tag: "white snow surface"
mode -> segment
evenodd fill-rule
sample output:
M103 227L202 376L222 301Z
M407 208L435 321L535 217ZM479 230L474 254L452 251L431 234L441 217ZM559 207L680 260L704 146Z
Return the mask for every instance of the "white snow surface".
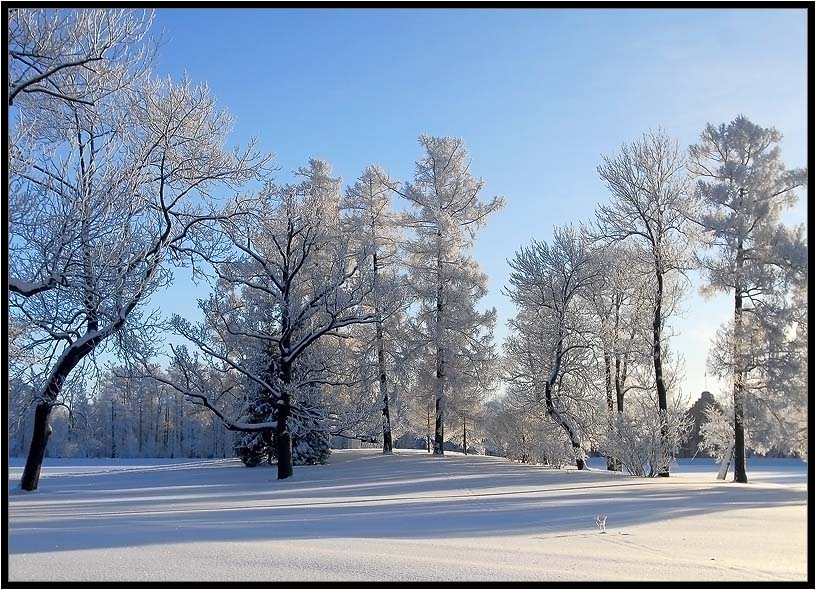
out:
M522 465L501 458L452 454L435 458L422 451L399 451L388 457L375 450L336 450L327 466L296 467L294 477L278 482L274 465L247 469L236 460L146 459L119 460L46 459L38 492L26 493L18 488L23 461L12 458L9 473L9 580L76 581L120 580L167 581L196 580L233 581L357 580L390 581L453 580L611 581L616 580L741 581L807 580L807 465L799 460L749 460L749 485L715 480L717 466L708 459L681 463L669 479L641 479L599 469L583 472ZM597 516L607 515L607 533L600 533L594 522Z

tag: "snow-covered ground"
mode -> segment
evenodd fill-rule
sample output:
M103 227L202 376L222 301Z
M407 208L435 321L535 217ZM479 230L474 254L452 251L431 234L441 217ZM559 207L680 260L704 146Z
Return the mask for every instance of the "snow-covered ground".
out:
M23 462L12 459L9 483L9 580L294 580L738 580L805 580L807 572L807 465L797 460L754 460L749 463L749 486L714 480L717 468L710 460L681 461L672 478L645 480L596 469L586 472L519 465L499 458L450 454L437 459L419 451L399 451L393 456L383 456L376 450L335 451L328 466L297 467L293 479L276 482L274 465L248 469L235 460L46 460L38 492L27 494L17 488ZM593 524L597 515L608 515L607 532L602 535Z

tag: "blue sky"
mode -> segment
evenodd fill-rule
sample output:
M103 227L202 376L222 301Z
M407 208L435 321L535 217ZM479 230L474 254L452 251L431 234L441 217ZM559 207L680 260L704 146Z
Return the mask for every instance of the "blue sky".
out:
M662 126L684 145L695 142L705 124L726 122L743 113L759 125L777 127L784 135L783 152L789 166L806 166L807 100L807 31L805 10L628 10L576 10L233 9L159 9L153 31L163 33L156 70L177 78L186 71L194 82L205 82L237 119L233 141L243 143L254 134L264 149L275 152L281 181L313 155L327 160L348 184L370 163L382 164L395 178L409 179L420 150L416 138L422 133L462 137L472 153L472 171L486 181L484 199L503 194L508 206L493 217L479 236L474 255L490 278L485 304L498 308L497 339L503 339L513 306L500 292L508 276L506 260L531 239L549 239L553 225L586 220L608 196L595 170L602 157L651 128ZM703 388L708 340L729 314L728 294L704 302L692 289L684 305L686 316L674 319L672 346L684 355L687 375L682 391L695 398ZM204 296L206 289L191 289L187 275L180 273L174 286L152 300L164 310L196 318L191 295ZM805 194L787 219L793 223L806 221ZM711 376L707 387L718 392Z

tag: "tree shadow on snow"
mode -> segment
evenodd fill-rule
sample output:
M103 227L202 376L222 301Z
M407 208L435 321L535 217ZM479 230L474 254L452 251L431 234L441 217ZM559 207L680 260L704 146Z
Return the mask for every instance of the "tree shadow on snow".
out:
M342 538L417 539L513 535L538 536L595 531L595 515L608 514L610 529L716 512L807 503L806 489L771 486L756 487L677 479L647 480L601 471L579 472L520 465L496 458L450 456L435 459L417 452L387 456L360 452L335 454L329 466L297 468L294 479L276 482L274 466L248 469L235 462L211 462L168 469L133 470L43 478L38 494L14 495L9 502L9 554L194 542L269 541Z

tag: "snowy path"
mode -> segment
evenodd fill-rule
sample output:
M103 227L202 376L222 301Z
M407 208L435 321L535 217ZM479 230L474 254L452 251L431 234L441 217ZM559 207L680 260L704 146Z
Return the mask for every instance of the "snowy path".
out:
M24 494L16 488L21 469L12 462L9 484L9 571L11 580L463 580L804 580L806 576L806 470L802 462L793 477L756 473L755 483L744 486L715 481L713 473L688 472L669 479L646 480L600 471L553 470L520 465L496 458L453 454L435 459L422 452L400 451L390 458L370 450L336 451L329 465L297 468L293 479L277 483L274 467L245 468L236 461L109 461L47 460L38 493ZM600 534L593 523L597 514L608 514L607 534Z

